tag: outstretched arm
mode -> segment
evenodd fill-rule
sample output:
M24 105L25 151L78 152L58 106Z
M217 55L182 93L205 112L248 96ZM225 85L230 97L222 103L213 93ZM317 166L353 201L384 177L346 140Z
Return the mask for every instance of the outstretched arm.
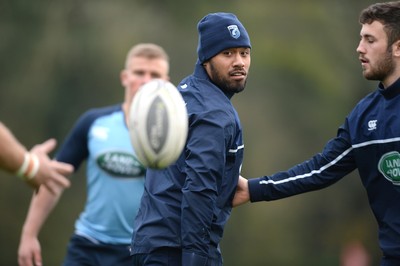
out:
M5 125L0 122L0 168L5 170L9 172L16 172L18 168L22 165L24 160L24 156L26 152L26 148L14 137L10 131Z
M74 171L72 165L51 160L47 155L56 147L56 142L54 139L50 139L41 144L37 145L29 152L26 149L14 136L8 128L4 124L0 122L0 168L17 175L34 188L38 189L41 184L44 184L52 193L60 187L65 188L69 186L70 184L69 180L64 177L70 174Z

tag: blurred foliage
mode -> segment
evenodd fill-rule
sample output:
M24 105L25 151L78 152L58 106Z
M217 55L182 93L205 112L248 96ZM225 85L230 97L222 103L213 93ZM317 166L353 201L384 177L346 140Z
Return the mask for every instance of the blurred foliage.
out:
M358 13L373 1L362 0L345 1L311 0L185 1L181 0L95 1L68 1L46 0L39 1L1 0L0 8L0 118L28 148L50 137L62 140L80 114L88 108L122 102L123 89L118 78L129 47L140 42L154 42L163 46L171 56L171 77L174 84L192 72L196 59L197 37L196 24L208 12L224 11L235 13L247 28L252 40L252 64L247 90L233 98L244 127L246 149L242 175L250 178L268 174L285 169L310 157L322 149L327 140L335 136L337 128L360 98L375 89L376 85L363 79L355 50L359 39ZM377 243L377 225L369 208L367 198L356 171L327 189L272 202L248 204L235 209L227 226L222 246L225 265L299 265L339 265L339 258L342 248L349 242L360 241L371 255L373 266L378 264L380 253ZM73 177L73 186L65 192L59 204L46 223L40 236L45 265L60 265L76 218L83 207L86 193L84 167ZM0 204L3 215L0 228L1 265L16 265L16 257L21 228L29 205L31 190L13 176L0 172Z

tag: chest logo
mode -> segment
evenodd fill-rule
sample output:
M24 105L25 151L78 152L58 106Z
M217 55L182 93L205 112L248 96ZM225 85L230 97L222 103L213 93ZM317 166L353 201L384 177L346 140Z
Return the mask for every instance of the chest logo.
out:
M369 131L376 130L377 128L377 120L370 120L368 123L368 129Z
M98 139L101 140L106 140L108 139L109 129L109 128L98 126L94 127L93 126L92 132L93 136Z
M378 170L383 174L386 179L390 181L394 184L396 185L400 185L400 153L397 151L393 151L383 155L379 161L378 166Z
M97 157L96 161L99 167L106 172L112 176L119 177L140 177L144 175L146 170L137 159L133 154L122 152L106 152Z

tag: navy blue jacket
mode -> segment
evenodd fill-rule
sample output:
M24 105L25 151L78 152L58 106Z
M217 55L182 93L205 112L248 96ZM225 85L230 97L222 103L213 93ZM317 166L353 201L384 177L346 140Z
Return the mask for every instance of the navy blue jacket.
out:
M215 258L220 258L219 243L223 234L224 227L230 215L232 207L232 201L236 188L240 169L243 159L243 147L242 130L238 115L230 101L233 94L225 93L210 81L202 65L196 64L195 72L180 83L178 87L186 103L189 119L189 129L187 141L183 152L176 163L163 170L147 170L144 193L139 211L134 226L136 233L132 240L132 254L141 253L148 253L159 247L173 247L182 249L182 265L204 265L208 257Z
M323 151L307 161L297 165L287 171L249 180L250 197L252 202L278 199L326 187L334 183L357 168L363 184L367 192L370 205L379 225L379 236L380 246L387 261L397 261L391 265L400 265L400 152L400 79L386 89L380 83L377 90L371 93L359 102L346 119L344 123L339 129L336 137L328 142Z

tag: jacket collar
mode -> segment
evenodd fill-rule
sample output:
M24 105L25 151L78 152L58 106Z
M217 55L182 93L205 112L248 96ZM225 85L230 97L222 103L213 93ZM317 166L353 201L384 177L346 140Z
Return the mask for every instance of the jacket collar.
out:
M215 88L220 90L230 99L232 98L235 93L231 92L226 92L224 91L213 83L209 77L205 69L202 64L198 60L196 63L194 72L194 76L197 78L201 79L206 80L212 84Z
M400 94L400 78L392 84L386 88L385 89L382 83L379 83L378 88L379 91L385 98L390 99Z

